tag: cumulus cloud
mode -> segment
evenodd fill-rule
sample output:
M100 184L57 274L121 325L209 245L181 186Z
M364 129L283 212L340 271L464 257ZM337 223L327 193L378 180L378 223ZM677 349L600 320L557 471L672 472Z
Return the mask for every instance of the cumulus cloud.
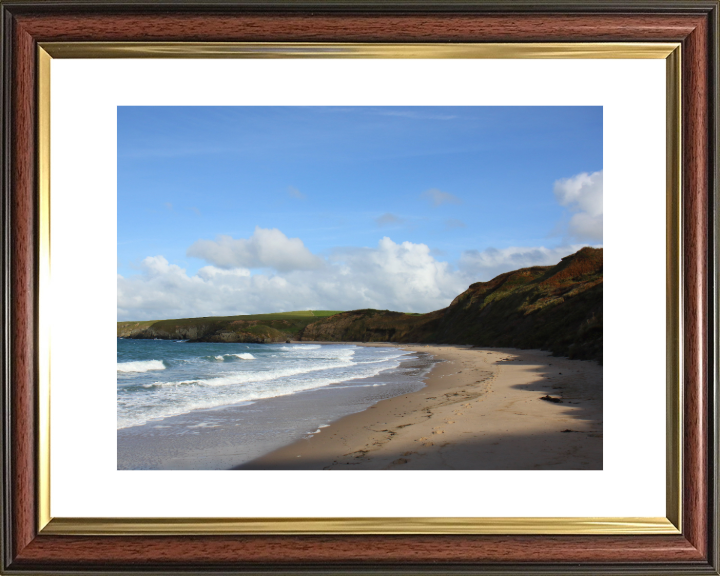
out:
M354 248L335 251L321 268L313 271L296 269L280 273L252 274L245 268L228 269L212 265L202 268L192 277L183 269L170 263L161 256L147 258L143 261L140 274L128 277L118 276L118 320L133 320L258 313L304 309L331 309L344 310L366 308L388 309L412 312L426 312L444 307L472 281L465 274L434 258L428 246L409 242L397 243L385 236L375 248Z
M397 224L401 223L403 220L399 217L390 213L386 213L376 218L375 217L375 221L378 226L383 226Z
M552 248L538 247L512 247L501 249L489 248L483 251L471 250L463 252L460 261L460 269L466 274L473 277L478 281L487 281L504 272L532 266L556 265L562 258L576 252L585 245L578 244Z
M438 189L429 189L421 194L421 197L430 200L435 207L443 204L461 204L462 200L450 193L442 191Z
M566 207L573 213L567 226L568 236L578 241L602 242L603 236L603 172L599 171L591 174L585 173L578 174L572 177L556 181L554 185L554 193L559 204Z
M187 249L187 256L202 259L215 266L222 268L270 268L283 272L294 270L312 270L320 268L323 264L323 260L310 252L299 238L289 238L278 229L264 229L257 226L252 236L246 239L242 238L236 239L226 235L220 235L214 240L200 239Z

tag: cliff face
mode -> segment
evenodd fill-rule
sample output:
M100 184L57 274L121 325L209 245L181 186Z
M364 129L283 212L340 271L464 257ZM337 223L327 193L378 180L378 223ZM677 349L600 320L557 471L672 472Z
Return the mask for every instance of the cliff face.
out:
M368 309L337 313L318 311L314 312L118 323L117 336L129 338L183 339L191 341L265 343L293 340L336 342L340 341L468 344L480 346L548 349L557 355L602 361L603 249L584 248L553 266L536 266L502 274L492 280L473 284L464 292L455 298L448 308L425 314L412 314ZM329 314L322 319L314 315L320 313Z
M602 360L603 260L603 249L584 248L578 252L565 258L555 266L527 268L503 274L488 282L472 284L467 291L457 297L445 311L434 337L435 342L472 344L482 346L550 349L554 354L576 358Z
M364 310L343 313L310 324L299 333L301 340L336 341L378 341L465 344L481 346L549 349L555 354L573 358L602 360L602 307L603 249L584 248L553 266L538 266L505 273L488 282L475 283L455 299L448 308L423 315L412 315L386 311Z

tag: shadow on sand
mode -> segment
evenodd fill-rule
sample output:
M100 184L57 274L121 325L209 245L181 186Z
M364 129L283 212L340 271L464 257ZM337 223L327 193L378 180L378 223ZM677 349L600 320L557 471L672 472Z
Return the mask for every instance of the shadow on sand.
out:
M554 414L566 423L553 432L515 433L509 430L504 433L446 443L437 442L432 447L392 451L392 442L383 447L382 458L373 458L373 450L342 454L321 453L316 456L310 456L311 451L303 449L303 442L312 443L313 437L294 444L304 453L302 457L280 461L263 458L232 468L238 470L357 470L361 469L422 470L420 463L428 461L419 458L415 464L413 456L438 450L442 464L431 469L483 470L602 470L602 379L588 378L585 371L567 367L567 362L562 362L563 366L554 366L549 357L549 365L535 367L537 362L521 360L510 351L502 350L508 359L499 365L527 366L536 375L531 382L510 386L515 389L537 393L537 402L550 402L554 407ZM522 467L516 464L519 451L526 454ZM451 402L460 404L467 399L460 396ZM468 451L473 453L472 464L467 457ZM568 416L571 424L567 425Z

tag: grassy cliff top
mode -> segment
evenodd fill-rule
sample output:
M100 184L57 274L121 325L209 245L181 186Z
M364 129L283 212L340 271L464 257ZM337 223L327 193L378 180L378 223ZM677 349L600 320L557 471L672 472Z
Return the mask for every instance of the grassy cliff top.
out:
M123 327L149 327L159 323L176 323L181 322L185 325L204 324L210 321L217 322L230 322L240 320L252 321L257 320L293 320L299 317L312 318L325 317L340 313L341 311L319 310L304 310L298 311L248 315L222 316L200 317L159 320L123 321L117 322L118 328Z

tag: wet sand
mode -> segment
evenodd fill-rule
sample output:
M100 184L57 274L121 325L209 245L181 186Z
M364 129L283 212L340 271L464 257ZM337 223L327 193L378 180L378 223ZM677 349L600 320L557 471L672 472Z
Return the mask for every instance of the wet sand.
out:
M602 470L602 367L595 362L553 357L544 351L431 345L398 345L405 350L426 352L443 361L435 365L426 380L426 387L416 392L384 400L361 412L344 417L310 437L281 448L236 468L240 469L421 470Z

